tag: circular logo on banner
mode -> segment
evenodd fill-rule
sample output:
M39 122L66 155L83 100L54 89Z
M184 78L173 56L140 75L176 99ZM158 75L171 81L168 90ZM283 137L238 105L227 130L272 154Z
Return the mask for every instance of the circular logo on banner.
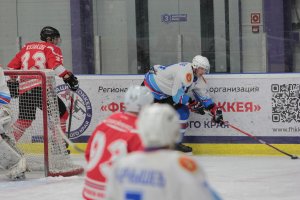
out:
M70 137L72 139L79 137L82 133L84 133L89 126L91 121L92 115L92 106L90 101L88 97L84 91L79 88L76 92L74 92L70 91L67 85L63 84L56 87L56 91L58 95L65 104L69 113L70 118L72 114ZM71 113L70 112L71 102L73 99L73 107ZM69 119L67 121L67 130L65 131L68 131L68 127Z

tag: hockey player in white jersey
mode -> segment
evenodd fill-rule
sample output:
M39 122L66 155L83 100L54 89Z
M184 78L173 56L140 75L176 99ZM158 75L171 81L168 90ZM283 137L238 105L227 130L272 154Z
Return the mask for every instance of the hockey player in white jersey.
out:
M11 142L9 144L10 138L4 132L8 129L11 122L11 110L9 106L11 98L9 91L7 87L3 70L0 66L0 167L8 170L7 176L13 180L24 179L25 177L26 166L26 162L25 158L21 155Z
M204 109L209 110L213 116L212 120L217 123L222 123L223 117L222 110L217 107L213 100L209 95L206 88L206 81L203 75L209 72L210 66L208 59L200 55L198 55L193 58L192 63L186 62L177 63L169 66L155 65L151 69L145 76L143 84L151 90L155 98L154 102L161 103L166 103L171 105L176 109L180 116L181 130L182 138L188 126L188 119L190 114L189 110L196 113L203 115L205 114ZM184 152L191 152L193 148L183 145L181 142L176 145L177 149Z
M180 137L179 124L179 117L175 110L170 105L164 104L154 104L142 110L137 124L139 133L144 144L145 150L141 152L135 152L121 159L113 165L112 172L109 177L107 188L107 196L109 200L137 199L142 200L220 200L220 198L209 185L205 178L203 170L193 158L177 151L172 150L175 144Z

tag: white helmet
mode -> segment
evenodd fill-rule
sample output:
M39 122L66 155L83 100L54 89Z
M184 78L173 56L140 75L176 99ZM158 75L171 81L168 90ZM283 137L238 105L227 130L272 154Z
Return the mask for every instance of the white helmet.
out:
M159 103L145 107L141 112L137 124L139 134L140 134L145 148L157 148L167 146L172 146L180 140L180 126L179 117L176 111L170 105L166 104L157 104Z
M194 69L203 68L206 70L206 73L209 73L210 67L210 65L208 59L206 57L199 55L198 55L194 57L192 61L192 66Z
M126 111L131 112L139 112L143 106L153 103L154 98L150 90L145 87L135 85L137 86L130 86L125 94L124 102L125 104Z

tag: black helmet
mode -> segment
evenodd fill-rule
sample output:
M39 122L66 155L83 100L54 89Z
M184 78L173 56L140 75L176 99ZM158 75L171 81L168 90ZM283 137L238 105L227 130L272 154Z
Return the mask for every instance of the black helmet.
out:
M60 36L60 34L58 30L50 26L48 26L44 27L41 31L40 35L40 39L43 41L47 41L47 38L50 37L52 39L59 38Z

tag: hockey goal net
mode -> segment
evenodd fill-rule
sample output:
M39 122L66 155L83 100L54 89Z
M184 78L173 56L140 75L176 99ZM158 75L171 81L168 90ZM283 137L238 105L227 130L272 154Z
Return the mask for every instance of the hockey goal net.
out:
M12 78L18 80L19 84L18 96L12 98L10 105L12 110L13 120L10 129L6 132L9 136L14 138L16 127L15 125L17 120L26 122L31 121L30 126L26 128L21 137L17 139L16 144L17 149L26 157L28 168L32 171L39 171L44 170L46 176L70 176L80 174L84 171L81 166L74 164L68 152L64 141L60 132L60 117L56 89L55 74L51 71L32 71L10 70L6 70L4 73L7 81ZM26 95L21 90L35 83L40 84L35 88L39 88L37 93L33 92L29 94L28 101ZM27 111L32 110L32 105L37 106L34 117ZM22 95L23 95L22 100L20 100Z

